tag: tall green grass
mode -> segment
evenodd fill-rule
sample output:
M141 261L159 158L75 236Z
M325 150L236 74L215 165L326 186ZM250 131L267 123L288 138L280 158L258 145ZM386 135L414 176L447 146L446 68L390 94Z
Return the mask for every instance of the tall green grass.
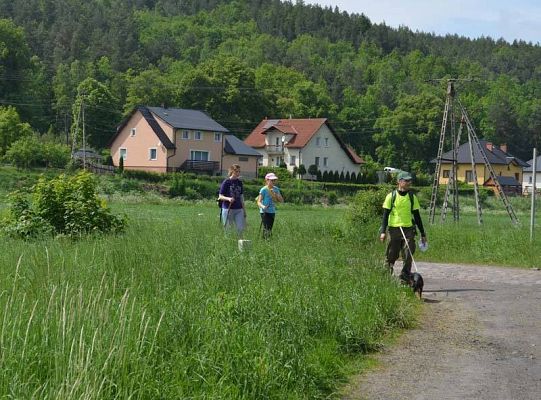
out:
M277 216L273 239L268 242L258 239L259 219L254 209L250 210L247 237L254 240L250 251L239 253L235 236L225 235L218 223L218 210L214 204L204 203L189 205L171 202L149 205L128 202L114 204L115 211L125 211L131 219L126 234L114 237L107 236L78 241L61 238L25 243L9 239L3 241L0 251L0 305L2 312L0 331L0 397L52 399L161 399L181 398L194 399L284 399L328 398L346 376L346 366L350 357L379 348L383 336L392 329L410 326L417 303L410 292L400 287L381 271L381 248L339 235L337 224L341 219L343 210L306 207L284 207Z

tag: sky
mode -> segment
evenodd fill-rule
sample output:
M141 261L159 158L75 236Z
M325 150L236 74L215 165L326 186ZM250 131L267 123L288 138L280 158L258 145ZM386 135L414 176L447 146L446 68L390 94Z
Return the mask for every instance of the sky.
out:
M318 4L324 6L337 6L343 12L363 14L369 18L372 23L383 23L392 27L406 26L413 31L419 31L444 35L448 33L471 38L490 37L496 40L502 38L507 41L522 40L536 44L541 43L541 0L402 0L305 0L305 4Z

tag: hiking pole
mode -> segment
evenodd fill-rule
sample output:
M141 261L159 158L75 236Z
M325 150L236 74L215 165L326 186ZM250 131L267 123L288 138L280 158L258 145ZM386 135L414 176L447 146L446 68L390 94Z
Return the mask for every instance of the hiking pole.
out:
M412 251L411 250L408 241L402 228L403 227L399 227L406 244L406 246L409 252L412 259L412 263L414 267L415 271L413 272L418 272L418 269L415 262Z

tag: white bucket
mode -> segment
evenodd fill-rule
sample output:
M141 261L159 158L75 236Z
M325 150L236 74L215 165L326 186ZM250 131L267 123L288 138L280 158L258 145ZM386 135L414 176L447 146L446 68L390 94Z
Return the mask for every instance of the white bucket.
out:
M245 240L242 239L238 240L238 247L239 251L243 251L247 250L251 248L252 242L251 240Z

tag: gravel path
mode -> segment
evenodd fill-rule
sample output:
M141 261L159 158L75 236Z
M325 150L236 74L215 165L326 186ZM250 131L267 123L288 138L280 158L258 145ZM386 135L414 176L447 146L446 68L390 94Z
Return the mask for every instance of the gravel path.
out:
M370 400L379 399L465 399L498 400L541 400L541 271L507 268L425 263L417 263L425 281L424 310L418 327L405 333L395 344L377 355L378 367L363 375L354 378L344 390L342 398Z

